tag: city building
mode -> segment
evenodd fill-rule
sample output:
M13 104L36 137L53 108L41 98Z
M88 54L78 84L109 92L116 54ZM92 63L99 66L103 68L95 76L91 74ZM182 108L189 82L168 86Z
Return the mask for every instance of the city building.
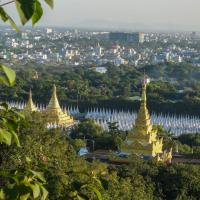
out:
M195 66L199 66L199 62L200 52L197 44L199 36L199 32L189 33L147 33L135 32L131 33L121 32L114 32L110 33L74 30L69 30L61 31L50 28L27 29L19 34L13 34L11 30L3 29L0 35L0 54L7 64L11 66L14 61L23 66L27 63L32 62L36 64L54 65L66 65L67 67L86 66L94 65L99 66L106 65L107 63L111 63L116 66L127 64L139 67L147 65L158 64L167 62L174 63L187 63ZM106 39L101 39L102 34L110 37L110 41ZM89 39L91 42L85 44L85 39ZM137 44L145 42L142 46ZM153 42L157 45L152 45Z
M49 34L53 32L53 29L51 28L47 28L46 31L47 34Z
M99 43L98 44L95 48L94 51L96 56L97 55L98 57L102 56L102 48Z
M143 43L144 41L144 35L145 37L144 33L138 32L133 33L117 32L111 32L109 35L109 39L113 41L121 41L128 42L139 43Z

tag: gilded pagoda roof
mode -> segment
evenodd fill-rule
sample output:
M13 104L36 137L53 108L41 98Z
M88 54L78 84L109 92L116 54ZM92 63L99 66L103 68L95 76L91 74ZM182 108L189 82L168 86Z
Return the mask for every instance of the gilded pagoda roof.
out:
M52 91L52 95L49 103L46 109L43 113L46 121L48 122L46 123L56 123L58 125L72 125L74 122L73 118L66 112L63 112L60 106L57 96L56 87L54 83Z
M162 153L162 139L158 138L157 135L157 130L154 129L152 123L151 125L151 120L149 112L147 108L147 104L146 89L147 85L145 80L142 88L142 92L141 103L137 118L135 122L135 124L133 128L133 131L129 133L125 142L122 146L122 150L126 152L126 151L138 154L155 156L158 153Z

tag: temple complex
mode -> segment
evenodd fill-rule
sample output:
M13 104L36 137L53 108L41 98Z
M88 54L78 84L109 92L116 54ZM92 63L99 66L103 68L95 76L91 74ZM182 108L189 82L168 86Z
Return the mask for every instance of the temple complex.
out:
M163 138L158 137L157 133L157 129L153 126L151 122L150 115L147 108L146 88L146 84L145 80L143 86L142 91L142 95L140 108L132 131L128 134L126 141L121 145L121 150L126 153L139 155L140 156L144 156L142 157L147 158L158 157L159 161L164 159L168 159L171 155L169 151L164 151L164 153L162 149L163 145Z
M57 126L64 126L65 128L68 127L72 126L74 123L73 117L70 116L66 110L64 111L63 112L59 104L56 91L56 87L57 86L53 85L53 89L52 96L50 100L49 104L47 107L43 112L42 110L42 114L46 123L49 124L53 124ZM27 103L24 109L23 110L25 114L30 113L38 110L34 103L33 104L32 95L31 89L29 93L29 98Z
M146 86L146 82L145 80L142 88L142 92L141 103L140 108L132 130L128 134L126 139L121 146L121 151L125 153L131 154L135 154L139 156L144 158L149 159L156 157L158 161L166 162L170 163L172 159L172 149L163 150L163 138L158 136L157 132L157 128L152 124L149 112L147 108ZM56 87L54 84L51 98L49 103L47 107L41 110L42 114L47 125L51 125L54 127L63 127L67 128L73 126L75 123L74 119L69 114L66 109L62 110L59 104L56 91ZM31 89L29 93L29 98L24 110L25 113L30 113L38 110L34 104L32 100L32 94Z
M37 108L33 102L32 97L32 92L30 89L29 94L29 98L27 103L23 111L26 113L29 113L37 111Z

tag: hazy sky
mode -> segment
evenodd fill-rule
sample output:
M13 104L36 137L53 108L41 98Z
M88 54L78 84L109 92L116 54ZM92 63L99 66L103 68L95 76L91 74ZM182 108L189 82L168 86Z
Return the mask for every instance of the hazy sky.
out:
M174 30L178 29L193 30L200 30L200 0L55 0L55 7L52 11L45 6L45 14L42 19L39 25L47 25L66 26L99 28L122 29L138 30L149 29L167 29ZM9 10L11 9L9 5Z

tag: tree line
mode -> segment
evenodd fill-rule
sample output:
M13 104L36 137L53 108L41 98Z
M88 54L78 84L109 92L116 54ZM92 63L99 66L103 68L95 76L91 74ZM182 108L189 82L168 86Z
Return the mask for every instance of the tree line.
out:
M107 66L107 72L103 74L96 72L94 67L79 67L75 68L46 66L36 66L29 64L23 67L16 67L17 75L16 85L12 89L8 90L5 86L1 86L0 91L5 91L0 94L1 99L6 100L25 101L27 98L27 94L30 88L32 89L34 101L38 103L48 103L51 93L50 93L53 82L57 85L58 94L60 102L64 105L69 105L79 106L82 112L92 107L104 107L114 109L135 111L138 109L140 94L141 96L141 87L144 71L152 79L147 89L148 103L149 111L168 113L184 114L199 115L198 109L200 102L200 69L195 67L184 65L173 65L169 63L165 65L147 66L139 69L132 66L123 66L117 67L110 65ZM39 76L37 80L33 79L36 70Z

